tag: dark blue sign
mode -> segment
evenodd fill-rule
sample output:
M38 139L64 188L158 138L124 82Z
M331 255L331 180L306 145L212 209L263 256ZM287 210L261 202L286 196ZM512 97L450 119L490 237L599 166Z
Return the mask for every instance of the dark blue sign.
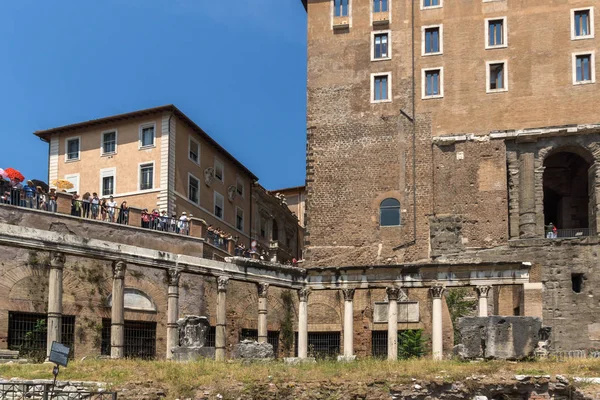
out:
M53 342L51 348L50 356L49 357L49 361L54 363L58 365L66 367L68 363L68 357L70 350L70 348L61 344L57 342Z

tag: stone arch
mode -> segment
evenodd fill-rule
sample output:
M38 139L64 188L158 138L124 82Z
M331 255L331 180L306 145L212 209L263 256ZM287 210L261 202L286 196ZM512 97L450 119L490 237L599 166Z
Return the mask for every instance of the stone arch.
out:
M319 292L314 292L309 296L308 307L308 320L309 324L332 324L341 325L343 321L342 305L339 296L339 291L331 292L333 291L327 291L323 293Z

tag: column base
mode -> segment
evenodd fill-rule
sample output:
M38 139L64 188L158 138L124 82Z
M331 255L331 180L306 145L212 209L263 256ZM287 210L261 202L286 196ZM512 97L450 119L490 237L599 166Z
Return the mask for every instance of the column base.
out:
M337 361L340 362L352 362L356 360L356 355L348 356L342 355L338 355L337 357Z
M316 359L313 357L302 358L296 357L290 357L288 358L284 358L284 364L292 365L303 364L312 364L316 363Z

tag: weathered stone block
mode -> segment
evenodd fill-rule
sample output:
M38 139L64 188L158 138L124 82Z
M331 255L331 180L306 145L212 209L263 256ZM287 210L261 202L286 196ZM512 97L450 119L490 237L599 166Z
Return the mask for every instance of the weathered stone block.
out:
M489 317L467 317L459 319L458 326L461 336L461 344L455 350L456 354L463 358L468 359L480 358L493 359L519 360L533 355L536 346L540 339L541 319L536 317L506 316L491 316Z
M261 343L251 340L244 340L236 345L235 345L233 353L233 358L250 359L267 359L274 358L274 354L273 347L271 344L265 342Z

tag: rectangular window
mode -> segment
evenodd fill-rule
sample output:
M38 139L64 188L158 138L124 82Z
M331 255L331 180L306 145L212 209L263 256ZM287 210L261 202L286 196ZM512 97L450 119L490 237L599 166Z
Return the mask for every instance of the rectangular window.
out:
M389 88L388 85L388 81L389 75L373 75L373 101L376 102L389 100L388 93Z
M238 176L236 179L236 188L237 194L243 198L244 196L244 187L245 187L243 179L242 179Z
M388 49L388 43L389 33L383 33L381 34L374 34L374 59L389 58Z
M424 70L424 91L423 96L424 98L431 97L440 97L443 95L442 84L442 77L441 79L442 72L442 68L438 69Z
M506 66L505 62L488 62L488 85L487 92L500 91L506 91L508 87L507 81Z
M154 175L153 173L154 167L154 163L148 163L140 165L140 190L148 190L153 188L153 179Z
M116 152L117 136L117 132L115 131L109 131L111 132L106 132L102 133L102 154L104 155L111 154L115 154Z
M214 215L218 218L223 219L224 215L224 200L223 196L219 193L218 192L214 192Z
M108 196L116 194L116 168L107 168L100 170L100 186L101 184L100 190L101 196Z
M140 128L140 147L150 147L154 146L155 134L155 132L154 125L142 125Z
M69 161L79 160L80 156L80 141L79 137L75 138L70 138L66 140L66 160Z
M388 10L388 0L373 0L373 12L387 12Z
M267 223L266 219L262 218L260 220L260 235L262 238L266 238L267 228Z
M491 47L500 46L504 45L504 19L498 19L496 20L488 20L488 46Z
M125 319L124 324L124 354L125 358L135 358L151 360L156 357L156 322L130 321ZM101 332L101 355L110 355L111 341L111 319L102 319Z
M8 329L7 348L10 350L16 350L20 351L22 355L26 353L30 357L39 357L43 359L46 353L47 333L47 314L16 312L10 311L8 314ZM74 355L75 333L75 316L62 315L61 331L62 343L70 348L69 359L72 359Z
M348 16L349 6L349 1L351 0L334 0L334 15L337 17L344 17Z
M193 176L192 175L188 175L188 199L192 202L196 204L199 204L199 186L200 188L199 180Z
M189 139L189 152L188 156L190 160L196 164L200 164L200 147L199 143L195 141L191 136Z
M572 37L573 39L593 37L593 14L592 9L582 9L578 10L573 10L572 18L573 22L573 26Z
M425 49L424 53L426 54L441 53L440 44L440 27L433 27L425 29Z
M593 72L593 59L592 54L581 54L575 56L575 83L589 83L593 82L594 73Z
M221 181L222 183L224 180L224 166L222 162L220 160L216 159L215 160L214 169L215 177L216 179Z
M109 196L114 194L114 176L107 176L102 178L102 196Z
M241 231L243 231L244 227L244 214L243 210L238 207L236 207L236 228Z
M441 0L423 0L423 6L424 8L429 7L434 7L441 6Z

